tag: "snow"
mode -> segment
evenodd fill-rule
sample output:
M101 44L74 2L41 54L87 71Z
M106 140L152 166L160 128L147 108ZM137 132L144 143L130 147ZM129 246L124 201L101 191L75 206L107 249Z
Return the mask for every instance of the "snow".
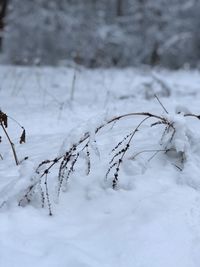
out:
M20 162L27 156L29 157L16 167L11 150L2 132L2 142L0 146L0 152L3 158L0 162L0 266L7 267L29 266L48 267L163 267L200 267L200 261L200 178L199 121L195 118L183 117L189 111L199 115L199 92L200 76L198 71L181 70L172 72L158 69L139 69L109 70L99 69L95 70L77 69L73 101L70 97L74 74L74 69L66 68L31 68L0 66L1 86L0 90L1 110L18 121L25 127L27 134L27 143L19 145L19 137L22 131L9 119L8 131L15 144ZM86 177L87 158L83 151L65 189L57 200L56 188L58 184L57 169L53 169L49 175L49 193L53 215L49 217L47 204L43 209L37 194L33 195L32 202L28 205L17 206L27 188L39 178L34 172L40 162L61 155L86 132L90 133L91 173ZM142 112L144 111L163 116L173 122L176 130L170 146L176 149L167 153L159 152L150 160L154 152L141 153L134 159L134 155L143 150L154 150L163 148L169 140L172 132L168 132L160 145L161 137L164 129L162 125L150 127L155 120L147 120L141 127L140 131L135 134L132 145L120 169L118 190L112 190L112 171L106 181L105 175L112 157L111 150L128 134L137 126L141 118L128 118L106 127L96 134L94 129L114 116L130 112ZM167 115L153 95L156 93L169 113ZM186 157L184 162L180 162L180 158L184 152ZM166 88L171 91L167 95Z

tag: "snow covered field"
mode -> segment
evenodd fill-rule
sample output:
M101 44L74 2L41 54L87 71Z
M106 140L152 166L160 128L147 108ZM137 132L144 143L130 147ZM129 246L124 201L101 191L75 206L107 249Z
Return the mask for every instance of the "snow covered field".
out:
M93 70L62 68L32 68L6 67L0 66L0 109L21 123L26 129L27 139L25 144L19 145L20 129L9 119L8 131L15 144L19 160L27 156L30 158L16 167L10 147L2 131L1 132L0 154L3 158L0 163L0 266L5 267L112 267L200 267L200 121L195 118L176 115L175 110L192 113L200 114L200 71L178 71L126 69L122 70ZM52 170L49 176L49 194L53 216L48 215L48 205L41 209L41 200L34 194L30 204L23 207L18 207L18 202L24 195L33 178L35 169L41 161L54 158L67 148L73 140L88 131L93 132L97 126L111 117L130 112L149 112L176 120L177 131L173 140L176 151L168 154L160 152L155 155L155 151L164 147L160 145L163 129L162 125L150 126L153 121L146 121L133 139L132 144L120 169L118 190L112 190L112 173L105 182L105 175L109 167L109 162L112 157L111 150L128 134L137 126L141 118L131 117L110 125L97 134L96 142L100 154L95 153L95 147L91 152L91 173L87 176L84 156L77 164L75 169L59 199L56 199L57 169ZM179 160L178 154L183 148L186 158L184 163ZM157 94L169 114L166 113L153 95ZM132 156L144 150L149 150L133 159Z

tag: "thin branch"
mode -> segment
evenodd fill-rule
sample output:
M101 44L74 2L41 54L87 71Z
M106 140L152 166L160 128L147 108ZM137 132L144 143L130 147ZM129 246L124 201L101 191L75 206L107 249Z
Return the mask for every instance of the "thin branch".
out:
M23 129L25 128L17 121L17 120L12 117L8 115L6 116L13 121L20 127Z
M18 158L15 150L14 144L11 140L9 136L3 123L4 122L0 122L0 124L8 140L8 141L10 144L12 150L16 165L20 165L19 164Z
M166 152L169 150L167 149L148 149L150 150L146 149L147 150L143 150L137 153L128 159L133 160L134 159L141 154L145 153L158 152Z
M145 118L140 122L131 135L127 144L126 145L125 149L123 151L122 155L118 161L116 169L116 172L114 174L113 185L113 189L115 189L117 185L118 181L119 169L125 155L127 151L130 146L130 144L135 134L138 130L141 125L148 119L151 117L147 117Z
M184 117L194 117L200 120L200 115L192 114L184 114Z
M52 216L52 212L50 199L49 194L48 185L48 181L47 176L48 172L45 172L45 183L44 181L45 186L45 190L47 202L48 207L49 211L49 216Z
M70 95L70 100L73 101L74 99L75 88L76 78L76 70L75 68L74 73L72 83Z
M168 112L160 100L156 94L154 95L157 100L165 112L168 114Z

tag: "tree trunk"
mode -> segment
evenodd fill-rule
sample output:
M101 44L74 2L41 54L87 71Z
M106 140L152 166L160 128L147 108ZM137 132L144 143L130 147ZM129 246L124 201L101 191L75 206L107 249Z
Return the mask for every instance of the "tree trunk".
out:
M123 16L123 12L122 3L123 0L117 0L117 16Z
M8 0L0 0L0 52L2 48L2 33L4 29L5 24L4 21L6 13L7 6L8 4Z

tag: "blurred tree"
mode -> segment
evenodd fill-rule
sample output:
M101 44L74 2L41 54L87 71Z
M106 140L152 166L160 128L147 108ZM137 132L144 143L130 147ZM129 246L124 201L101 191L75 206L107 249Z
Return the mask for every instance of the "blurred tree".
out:
M182 67L186 62L193 66L197 65L199 61L200 48L199 24L200 4L200 0L84 0L10 0L9 10L6 19L6 30L3 42L3 49L7 62L11 63L26 64L49 64L54 65L67 60L72 60L89 67L106 66L125 66L143 64L159 65L175 68Z
M1 0L0 3L0 52L2 48L2 38L4 27L4 21L6 13L7 6L8 4L8 0Z
M121 0L117 0L116 7L117 5L117 16L122 16L123 14L123 1Z

